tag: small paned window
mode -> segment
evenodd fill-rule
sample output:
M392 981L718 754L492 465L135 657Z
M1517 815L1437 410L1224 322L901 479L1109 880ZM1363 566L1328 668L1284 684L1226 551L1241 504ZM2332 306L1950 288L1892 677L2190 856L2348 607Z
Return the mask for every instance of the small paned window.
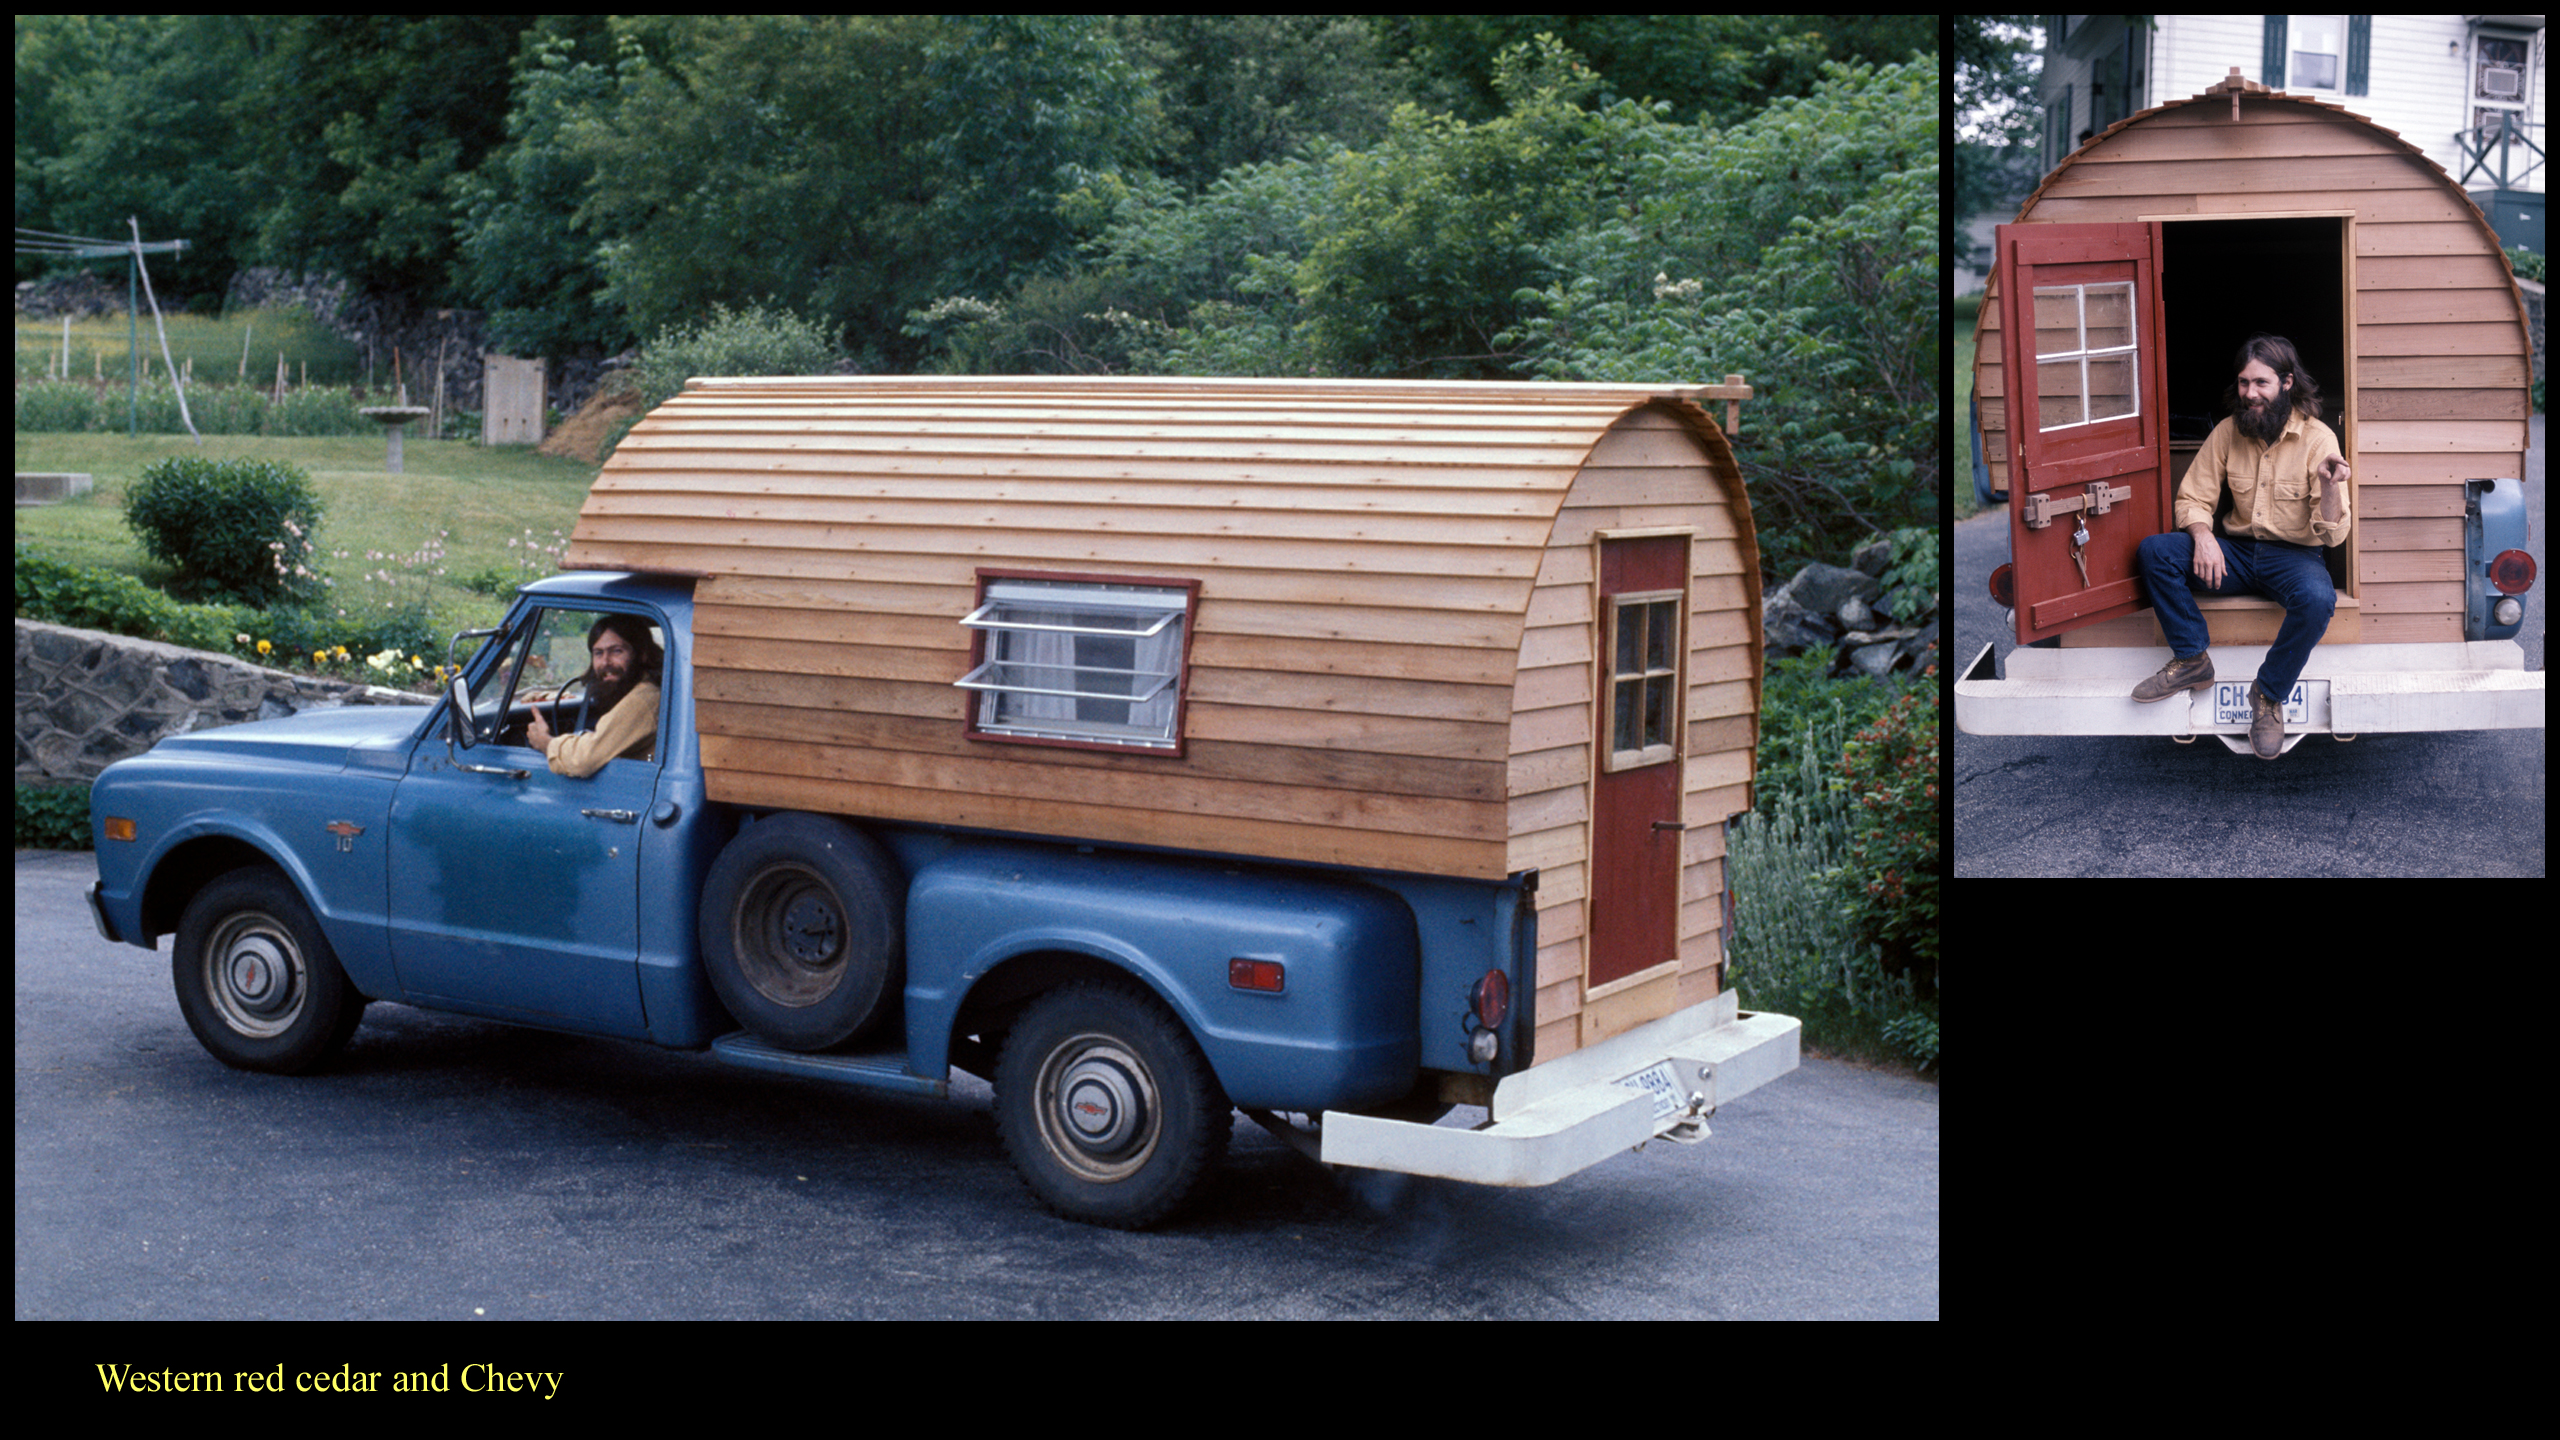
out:
M1177 752L1194 585L988 576L983 583L981 603L960 622L978 633L977 664L955 684L972 693L970 732L983 737Z
M2138 414L2134 285L2126 282L2038 287L2033 291L2038 425L2043 432Z
M1682 652L1679 591L1611 597L1611 673L1607 720L1609 739L1606 769L1613 771L1664 762L1677 757L1680 714L1679 665Z

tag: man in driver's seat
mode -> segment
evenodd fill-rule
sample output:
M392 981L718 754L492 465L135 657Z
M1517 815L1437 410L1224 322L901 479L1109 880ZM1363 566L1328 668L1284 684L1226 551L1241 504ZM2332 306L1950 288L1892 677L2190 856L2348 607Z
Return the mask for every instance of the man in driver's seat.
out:
M584 698L576 704L576 719L563 722L576 727L571 733L554 734L549 713L558 702L535 702L527 730L527 743L544 753L552 772L574 778L589 777L618 755L646 759L653 751L664 657L643 617L613 613L599 618L587 633L591 660Z

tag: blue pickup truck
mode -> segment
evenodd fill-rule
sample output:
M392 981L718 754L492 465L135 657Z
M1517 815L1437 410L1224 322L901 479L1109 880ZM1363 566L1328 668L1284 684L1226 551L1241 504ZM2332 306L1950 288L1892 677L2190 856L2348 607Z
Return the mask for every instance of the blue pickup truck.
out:
M1037 1199L1073 1219L1136 1228L1171 1215L1218 1167L1237 1108L1323 1162L1511 1186L1547 1184L1654 1139L1697 1141L1717 1107L1796 1066L1798 1022L1740 1010L1728 976L1724 819L1748 807L1760 672L1747 507L1718 430L1689 392L1603 387L808 379L694 383L632 432L592 489L562 575L525 586L433 706L319 712L177 736L107 770L93 788L99 931L149 950L165 935L186 1023L228 1065L293 1074L330 1060L375 1000L710 1053L729 1063L846 1087L944 1095L956 1068L992 1082L998 1136ZM1483 1125L1437 1124L1458 1104L1485 1107Z
M427 709L344 708L178 736L109 769L92 791L100 879L89 894L101 934L146 948L174 933L173 980L187 1022L212 1055L241 1068L294 1074L330 1059L375 1000L713 1052L731 1063L852 1086L944 1095L954 1065L992 1080L1001 1140L1037 1197L1064 1215L1116 1227L1150 1225L1178 1208L1222 1156L1231 1114L1326 1116L1334 1161L1538 1184L1654 1135L1699 1130L1698 1067L1727 1066L1726 1097L1794 1063L1794 1021L1727 1015L1583 1067L1580 1084L1546 1084L1508 1136L1422 1124L1445 1108L1433 1071L1500 1079L1527 1068L1535 938L1529 875L1497 883L1164 853L708 803L691 716L689 582L589 572L528 585L442 703ZM648 754L615 756L584 778L556 774L523 742L530 721L580 661L585 634L606 614L642 616L663 646L659 725ZM1422 995L1465 996L1462 1012L1424 1022Z

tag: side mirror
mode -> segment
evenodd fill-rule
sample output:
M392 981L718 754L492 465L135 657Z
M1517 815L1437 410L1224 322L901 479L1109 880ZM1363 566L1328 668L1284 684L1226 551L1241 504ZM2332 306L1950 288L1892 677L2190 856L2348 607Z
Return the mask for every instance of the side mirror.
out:
M452 717L448 737L466 749L474 747L479 739L474 724L468 683L462 675L456 675L449 683L447 698Z

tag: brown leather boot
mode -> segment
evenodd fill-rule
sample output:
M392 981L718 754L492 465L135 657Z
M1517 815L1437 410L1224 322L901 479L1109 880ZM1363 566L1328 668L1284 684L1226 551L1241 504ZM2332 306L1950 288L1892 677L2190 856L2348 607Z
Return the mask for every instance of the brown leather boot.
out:
M2132 692L2132 700L2143 703L2157 702L2177 692L2199 690L2213 683L2215 677L2209 651L2203 651L2187 659L2174 658L2157 673L2139 682Z
M2258 758L2272 760L2282 754L2284 729L2283 707L2269 700L2254 680L2250 686L2252 717L2250 734L2253 751Z

